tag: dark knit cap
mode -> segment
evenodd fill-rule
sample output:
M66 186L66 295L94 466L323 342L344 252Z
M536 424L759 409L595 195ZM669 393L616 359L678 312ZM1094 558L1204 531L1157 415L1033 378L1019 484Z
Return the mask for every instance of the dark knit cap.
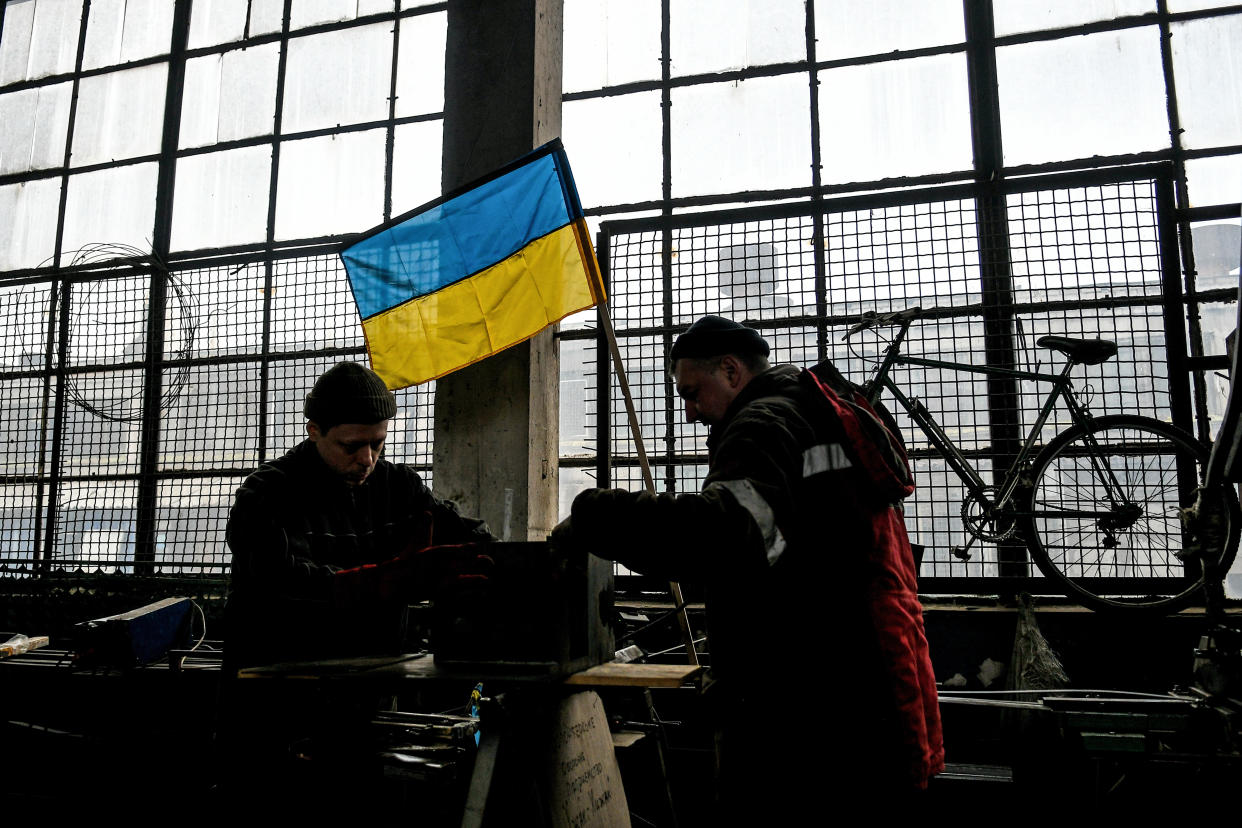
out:
M670 355L671 362L683 358L706 358L730 354L741 356L769 356L770 348L766 340L755 330L719 316L707 315L697 321L675 340Z
M362 364L355 362L341 362L330 369L319 378L305 400L304 411L306 418L325 428L346 423L369 425L393 418L397 411L395 397L378 375Z

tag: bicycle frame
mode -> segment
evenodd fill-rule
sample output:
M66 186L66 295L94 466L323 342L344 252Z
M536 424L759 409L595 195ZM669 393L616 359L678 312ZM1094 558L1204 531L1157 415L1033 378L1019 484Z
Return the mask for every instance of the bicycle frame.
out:
M1075 363L1068 361L1059 375L906 356L899 352L912 320L908 319L902 323L874 377L862 386L868 401L875 404L882 391L888 391L909 415L950 467L963 482L974 501L989 510L1006 509L1021 483L1028 461L1036 451L1042 430L1058 400L1064 401L1074 424L1084 427L1090 423L1091 416L1075 397L1070 375ZM1000 484L994 500L987 491L995 487L986 482L921 401L907 396L888 376L893 366L912 366L941 369L1047 383L1052 386L1041 407L1038 415ZM1085 438L1094 450L1090 461L1104 483L1113 506L1119 506L1124 498L1117 497L1122 488L1107 463L1101 464L1093 436L1088 431Z

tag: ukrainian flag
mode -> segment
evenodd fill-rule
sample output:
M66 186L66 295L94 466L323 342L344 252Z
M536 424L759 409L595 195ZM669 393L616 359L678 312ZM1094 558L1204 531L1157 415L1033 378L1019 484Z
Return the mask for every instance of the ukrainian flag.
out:
M597 263L563 146L555 140L484 179L434 201L369 232L340 252L359 312L373 368L393 390L437 378L532 337L547 326L605 299Z

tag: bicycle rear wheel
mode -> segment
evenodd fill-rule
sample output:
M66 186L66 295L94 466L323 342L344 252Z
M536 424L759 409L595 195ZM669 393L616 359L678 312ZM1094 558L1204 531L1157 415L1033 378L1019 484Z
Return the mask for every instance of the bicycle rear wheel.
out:
M1186 549L1188 539L1178 511L1193 502L1207 460L1208 448L1180 429L1156 419L1129 415L1098 417L1087 428L1075 426L1054 437L1033 462L1031 498L1023 515L1023 535L1036 565L1049 578L1059 583L1066 594L1093 609L1173 612L1193 602L1203 586L1203 569L1196 557L1184 563L1177 555ZM1222 565L1227 568L1237 550L1239 522L1236 509L1231 508Z

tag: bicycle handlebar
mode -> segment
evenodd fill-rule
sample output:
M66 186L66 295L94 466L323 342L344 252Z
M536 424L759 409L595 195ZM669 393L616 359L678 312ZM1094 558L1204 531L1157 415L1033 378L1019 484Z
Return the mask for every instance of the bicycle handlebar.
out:
M881 314L874 311L868 311L862 314L859 322L849 328L844 338L847 340L858 332L873 327L897 325L904 325L919 317L922 311L921 307L917 307Z

